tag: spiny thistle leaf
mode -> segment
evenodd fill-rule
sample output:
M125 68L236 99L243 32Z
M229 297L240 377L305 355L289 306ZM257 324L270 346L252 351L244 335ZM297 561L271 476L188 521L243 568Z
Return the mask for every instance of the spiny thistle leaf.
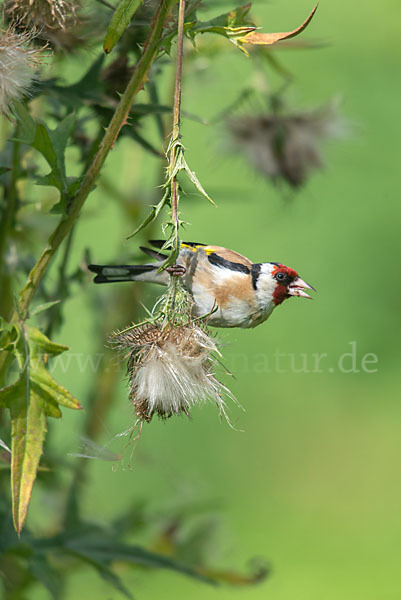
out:
M56 301L52 301L41 304L36 307L32 310L30 311L29 316L30 317L36 316L38 314L49 309L54 306L60 303L60 300L54 300Z
M167 202L168 200L168 189L166 191L159 203L155 206L153 206L149 214L143 221L126 239L130 239L139 233L143 229L157 218L160 212Z
M54 186L60 191L60 202L55 205L52 209L51 213L65 213L67 208L67 203L70 198L70 187L75 180L68 179L66 175L65 162L65 153L68 140L75 126L75 115L72 113L59 123L55 130L51 130L44 124L35 122L30 115L26 107L21 104L15 104L15 112L18 119L20 131L18 141L33 147L43 155L51 169L50 173L44 176L37 178L37 184L47 186Z
M65 388L54 379L44 367L42 363L39 363L35 369L31 373L31 379L38 387L39 394L40 393L44 392L44 399L50 398L54 402L68 408L77 409L81 409L82 407L76 398Z
M68 350L70 347L60 344L58 344L52 341L42 332L38 329L34 327L28 326L27 330L29 334L29 340L31 343L31 352L33 357L42 354L47 354L53 356L58 355Z
M104 40L103 47L106 54L110 53L130 23L131 19L142 4L144 0L121 0L116 9L110 23Z
M193 184L198 190L212 205L216 207L215 203L210 197L204 189L196 175L189 167L184 158L183 161L183 167L189 178Z
M203 582L213 584L213 580L194 569L179 562L173 558L156 553L139 546L126 544L109 539L105 535L91 536L86 533L85 537L78 537L74 539L66 540L65 547L76 554L89 561L96 569L99 564L105 566L114 561L121 561L137 565L155 568L162 568L172 570L190 576Z

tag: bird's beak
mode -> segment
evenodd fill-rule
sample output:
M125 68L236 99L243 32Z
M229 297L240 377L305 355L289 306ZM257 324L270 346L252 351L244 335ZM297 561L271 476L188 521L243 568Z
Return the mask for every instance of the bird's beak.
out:
M312 297L304 290L308 289L316 291L314 288L299 277L297 277L291 284L289 287L288 292L289 295L292 296L304 297L305 298L312 299Z

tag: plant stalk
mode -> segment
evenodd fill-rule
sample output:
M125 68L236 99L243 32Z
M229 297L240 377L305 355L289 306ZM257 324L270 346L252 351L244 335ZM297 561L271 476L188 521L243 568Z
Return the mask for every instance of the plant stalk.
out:
M172 140L169 163L172 168L176 158L178 147L176 143L180 141L181 104L182 84L183 43L184 39L184 27L186 0L179 0L178 28L177 31L177 50L176 65L175 88L174 97L173 120ZM172 180L171 197L172 217L175 227L178 236L178 207L179 199L177 179L175 175Z

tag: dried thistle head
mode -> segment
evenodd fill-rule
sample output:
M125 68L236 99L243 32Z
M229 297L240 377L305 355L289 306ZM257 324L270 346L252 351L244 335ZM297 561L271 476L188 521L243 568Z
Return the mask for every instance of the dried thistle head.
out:
M214 374L216 360L213 355L218 352L215 342L203 327L193 324L181 325L163 328L162 323L156 324L149 323L143 326L121 333L116 333L111 340L113 345L124 353L128 361L128 370L130 385L130 397L137 415L141 420L150 421L155 413L163 418L184 413L189 416L190 410L194 405L210 400L215 401L221 414L225 414L224 396L232 397L228 389L218 381Z
M292 187L298 187L304 184L311 171L322 168L324 163L321 148L321 144L325 139L338 137L344 133L344 125L338 114L335 102L314 110L296 113L283 114L279 112L262 113L256 116L252 115L246 115L230 118L228 122L228 129L235 149L244 153L252 166L266 177L276 182L283 180L287 181Z
M35 40L38 45L47 45L55 51L60 51L73 53L87 45L88 39L92 39L99 26L99 10L93 20L89 16L83 16L80 4L75 0L5 0L3 9L5 17L15 28L19 32L36 31Z
M41 50L30 47L33 38L33 34L27 33L17 33L12 26L5 30L0 30L0 112L9 117L12 109L12 104L21 100L29 91L29 89L36 78L36 71L40 63L40 58Z
M109 339L111 345L122 353L127 362L130 390L130 398L134 406L136 414L141 421L150 421L155 414L162 418L166 418L183 413L189 416L191 407L211 399L217 404L220 413L227 417L225 410L224 396L235 400L231 393L215 376L215 369L217 365L216 355L220 356L215 340L208 332L205 321L193 321L191 316L192 300L186 291L176 282L156 305L157 312L154 317L141 325L131 327L121 332L117 331Z
M45 29L63 30L74 22L76 13L77 5L74 0L6 0L4 3L4 11L7 18L12 22L17 23L19 27L23 27L28 31L30 28Z

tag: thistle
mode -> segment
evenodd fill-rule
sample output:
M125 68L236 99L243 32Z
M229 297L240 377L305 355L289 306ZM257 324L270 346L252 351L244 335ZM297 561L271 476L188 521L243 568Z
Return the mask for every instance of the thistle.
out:
M6 30L0 30L0 112L9 117L12 111L12 104L19 101L28 93L30 88L36 77L36 71L40 61L39 58L41 50L35 49L30 46L33 36L31 33L17 33L13 27L10 27Z
M206 320L192 320L191 309L192 302L187 292L174 281L166 295L158 302L156 314L140 325L134 325L123 331L117 331L108 339L113 347L122 352L127 361L130 391L130 397L139 420L149 422L156 413L161 419L184 413L189 417L191 408L208 400L215 402L221 414L226 416L224 396L234 399L230 391L215 377L215 370L219 353L215 340L209 335Z
M344 125L338 114L335 104L332 103L314 110L295 113L285 113L275 110L257 115L244 115L228 119L227 125L233 144L234 150L242 152L255 169L275 183L284 180L292 187L299 187L304 184L313 170L321 169L324 165L321 145L324 140L342 135L344 131Z
M73 0L7 0L4 4L4 10L7 17L10 21L17 23L19 28L23 28L27 30L31 28L45 29L64 30L67 26L74 22L77 6Z

